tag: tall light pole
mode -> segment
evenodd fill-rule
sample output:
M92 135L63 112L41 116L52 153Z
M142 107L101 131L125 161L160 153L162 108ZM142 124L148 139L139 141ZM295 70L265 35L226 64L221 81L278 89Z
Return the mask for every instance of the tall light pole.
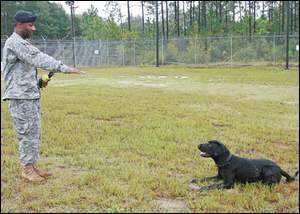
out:
M128 17L128 26L129 32L131 32L131 28L130 15L130 10L129 1L127 1Z
M76 1L66 1L66 3L69 7L70 5L71 15L71 22L72 26L73 38L73 66L75 69L76 65L76 61L75 46L75 35L74 20L74 2Z
M286 62L285 69L288 70L289 68L289 35L290 25L289 27L290 23L290 3L289 1L285 1L286 5L285 3L286 11Z
M158 16L158 3L156 0L155 4L156 18L156 67L159 67L159 31Z

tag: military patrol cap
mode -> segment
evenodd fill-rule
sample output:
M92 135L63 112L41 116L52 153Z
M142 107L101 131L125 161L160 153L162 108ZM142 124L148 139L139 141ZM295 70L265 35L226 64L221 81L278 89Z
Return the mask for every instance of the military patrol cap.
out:
M25 23L30 22L34 22L36 20L37 16L30 12L28 11L21 10L17 11L14 17L15 21L18 22Z

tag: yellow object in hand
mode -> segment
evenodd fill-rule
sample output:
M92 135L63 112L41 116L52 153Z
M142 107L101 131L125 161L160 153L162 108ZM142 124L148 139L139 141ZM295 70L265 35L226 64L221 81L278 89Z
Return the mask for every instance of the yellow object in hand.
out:
M43 74L45 75L42 75L42 79L44 82L48 82L50 79L47 74Z

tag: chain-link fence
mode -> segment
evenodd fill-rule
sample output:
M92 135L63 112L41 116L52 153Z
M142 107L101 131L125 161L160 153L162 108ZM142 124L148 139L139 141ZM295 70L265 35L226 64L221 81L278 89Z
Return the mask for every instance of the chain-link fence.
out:
M217 65L226 66L253 65L284 65L286 57L286 39L285 35L274 35L272 36L257 36L247 37L243 36L211 37L179 38L159 41L159 54L160 64L177 64L201 66L213 66ZM156 46L155 39L151 40L112 41L103 40L89 41L75 40L75 58L76 66L81 67L114 66L128 66L155 65L156 59ZM35 40L31 42L42 51L55 58L61 60L68 65L73 65L73 40ZM299 53L297 49L299 42L299 35L289 37L289 64L293 66L299 66ZM4 45L5 40L1 40L1 51ZM2 58L2 50L1 52L1 60Z

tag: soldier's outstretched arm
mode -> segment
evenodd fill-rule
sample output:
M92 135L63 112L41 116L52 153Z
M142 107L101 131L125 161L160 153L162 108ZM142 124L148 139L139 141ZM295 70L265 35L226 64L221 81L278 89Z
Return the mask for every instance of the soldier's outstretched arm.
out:
M57 60L50 56L42 52L27 41L21 41L19 42L11 43L8 48L15 53L20 60L29 64L33 65L34 67L41 68L46 70L62 72L69 73L80 73L79 69L69 67L61 62L61 61Z

